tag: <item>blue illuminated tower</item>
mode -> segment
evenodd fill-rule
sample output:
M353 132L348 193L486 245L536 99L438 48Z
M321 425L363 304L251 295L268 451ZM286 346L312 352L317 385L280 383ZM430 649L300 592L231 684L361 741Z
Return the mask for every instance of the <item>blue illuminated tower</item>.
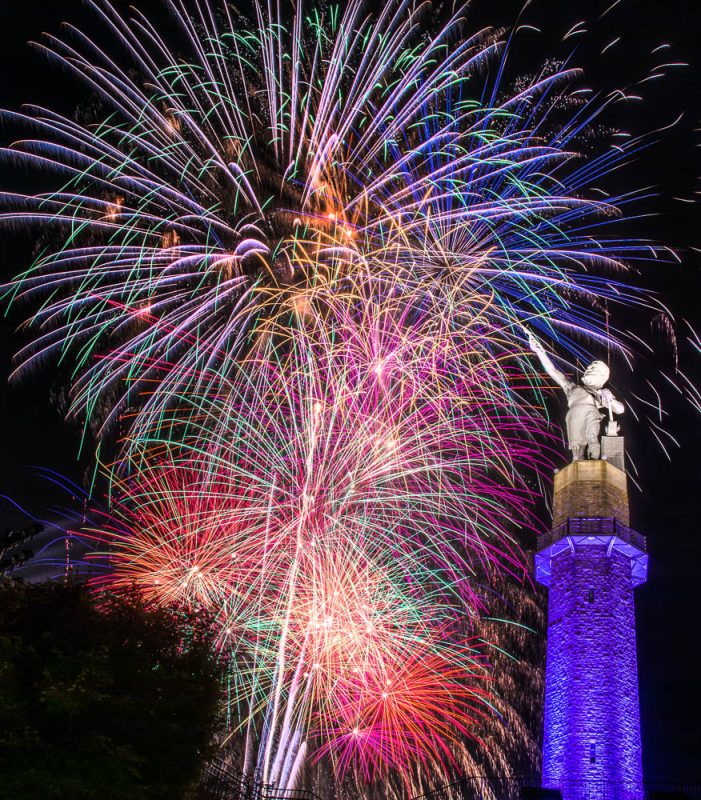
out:
M543 787L560 788L565 800L641 800L643 796L634 601L634 588L646 580L647 564L645 538L629 528L628 494L621 437L604 436L602 455L610 460L577 460L555 474L552 531L542 539L536 558L536 578L549 588L548 628L543 763Z

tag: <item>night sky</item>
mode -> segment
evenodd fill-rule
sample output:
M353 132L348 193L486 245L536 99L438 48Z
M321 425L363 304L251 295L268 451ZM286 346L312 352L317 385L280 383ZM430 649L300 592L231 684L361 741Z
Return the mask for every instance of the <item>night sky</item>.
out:
M642 280L661 296L677 320L680 366L701 387L701 356L688 345L685 321L701 332L701 254L698 207L686 202L698 191L699 93L701 86L701 2L694 0L624 0L600 18L610 4L591 0L539 0L522 21L542 28L543 34L521 39L512 64L516 72L534 70L544 57L561 57L568 49L559 44L563 34L582 18L590 22L590 35L582 38L572 62L585 69L588 85L605 90L642 74L655 63L649 51L665 41L672 45L661 60L689 62L690 66L644 86L644 102L626 108L617 124L634 131L663 127L684 112L683 120L618 178L626 187L651 186L655 194L643 206L652 215L631 224L631 235L642 234L674 247L683 263L651 269ZM637 590L639 661L645 776L648 781L701 781L701 522L701 414L670 390L664 398L665 428L681 443L679 448L670 447L670 461L640 423L628 415L622 429L643 491L631 491L632 526L649 537L650 570L648 583ZM50 468L80 482L85 466L76 459L79 430L65 423L52 399L56 389L51 366L7 387L11 357L23 339L13 332L19 317L0 322L0 414L3 446L0 467L0 491L36 513L67 499L35 474L34 466ZM2 0L0 7L0 106L16 110L23 102L45 103L67 114L86 100L84 90L25 44L67 20L90 24L90 18L80 0ZM669 371L674 352L666 338L631 311L628 325L653 348L654 356L642 361L634 376L614 373L614 388L621 397L637 391L659 368ZM0 231L0 282L29 264L32 243L20 234ZM513 22L518 6L510 0L477 0L473 24ZM33 189L30 177L17 173L0 175L0 188ZM2 528L21 520L7 503L0 507ZM620 36L621 40L601 57L601 49ZM158 4L136 0L136 5L147 10ZM6 145L12 132L3 131L0 140Z

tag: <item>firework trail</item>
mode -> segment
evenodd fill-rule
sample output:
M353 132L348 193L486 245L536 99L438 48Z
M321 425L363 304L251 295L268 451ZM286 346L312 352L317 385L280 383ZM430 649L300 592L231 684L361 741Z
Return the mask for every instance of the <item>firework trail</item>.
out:
M481 585L504 573L522 580L527 568L512 530L533 525L528 477L548 468L547 422L525 353L524 323L555 341L560 352L579 359L591 345L629 352L630 338L609 321L612 307L649 302L643 292L624 283L629 265L660 257L654 246L616 233L635 194L602 197L593 187L640 149L644 140L632 136L581 159L581 140L618 95L581 100L575 68L548 66L510 92L499 84L507 51L499 31L466 32L464 8L442 17L423 5L392 0L374 12L359 0L324 8L254 3L252 23L221 2L171 0L166 7L174 29L166 42L159 28L138 12L125 19L105 0L87 0L109 35L110 50L72 26L40 47L86 84L102 106L90 125L35 106L3 118L28 132L0 157L57 179L39 195L3 194L0 222L48 231L35 262L4 290L9 304L32 303L25 326L35 338L17 356L18 373L51 356L70 369L71 413L86 420L101 441L119 419L130 424L119 458L106 472L114 504L94 534L109 542L114 569L109 584L136 584L150 601L217 610L221 624L220 646L232 653L232 714L246 738L244 765L280 787L295 786L309 753L364 778L467 763L461 741L475 732L489 700L484 657L471 636L486 603Z
M417 764L429 769L460 760L458 743L490 709L487 664L471 631L485 605L481 584L506 571L522 582L528 573L524 554L511 533L515 527L535 524L530 515L531 493L521 476L537 462L539 419L534 415L532 436L525 435L530 420L508 391L492 391L494 364L480 352L480 325L472 331L470 348L438 336L433 313L404 329L396 322L406 309L402 296L393 315L385 299L381 313L369 306L332 327L325 316L290 333L283 346L270 341L217 394L187 395L174 415L150 432L139 428L139 450L113 476L112 520L97 533L113 547L109 586L135 584L151 601L214 608L221 622L220 646L232 654L232 725L247 732L246 763L268 782L285 787L295 784L307 753L315 759L329 758L337 772L371 780L392 770L409 774Z
M219 548L208 547L213 509L211 499L204 515L198 513L210 475L201 475L200 492L191 480L183 487L182 474L195 472L162 462L147 481L140 478L123 487L110 515L89 533L110 545L113 570L98 583L111 589L135 585L150 601L196 609L203 606L218 613L220 648L232 658L232 727L246 732L246 752L264 781L287 789L294 786L307 749L315 760L330 757L336 771L371 780L390 771L413 771L418 763L436 768L455 757L477 722L487 715L491 706L488 667L479 642L468 634L471 624L454 590L410 553L400 559L390 552L391 542L377 544L372 562L359 543L347 540L344 550L335 541L323 543L322 531L315 546L300 552L275 553L284 546L279 541L268 550L270 535L228 535L227 526L240 527L229 514L236 498L219 497ZM201 548L193 545L199 521ZM160 516L165 505L172 510L167 519ZM155 533L153 523L168 531Z
M587 189L638 150L642 142L634 136L583 161L578 158L578 140L617 97L579 101L575 68L545 69L511 95L479 73L487 63L498 67L504 50L497 31L465 33L464 9L439 22L426 17L427 6L392 1L373 13L357 0L342 7L289 9L256 3L253 24L237 17L226 3L169 3L173 44L141 13L124 20L106 0L90 0L112 40L109 52L73 26L39 46L98 96L103 110L96 124L83 124L39 106L5 114L6 122L26 128L27 136L1 152L4 159L59 178L60 188L32 196L4 194L4 222L54 231L33 265L6 289L11 302L32 301L35 307L26 324L35 337L18 355L18 372L52 354L69 366L72 378L71 408L102 430L134 404L153 421L201 381L225 373L269 335L285 336L286 327L343 295L352 309L367 295L366 276L378 276L373 292L406 292L454 331L475 315L494 327L495 346L513 354L523 349L522 321L579 357L587 340L622 348L621 336L604 325L604 304L642 302L642 296L620 282L630 260L656 258L654 247L616 236L615 221L635 196L601 198ZM572 112L561 119L569 97Z

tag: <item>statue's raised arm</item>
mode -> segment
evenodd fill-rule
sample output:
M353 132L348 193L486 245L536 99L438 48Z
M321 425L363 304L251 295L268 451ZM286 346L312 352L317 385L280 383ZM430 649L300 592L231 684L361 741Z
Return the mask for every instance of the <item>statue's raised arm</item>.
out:
M564 373L557 369L540 342L529 329L525 329L528 337L529 347L539 358L543 367L550 378L558 384L567 394L576 385L568 379Z
M567 397L568 407L566 422L569 446L573 454L573 460L579 460L585 457L592 459L600 459L601 453L600 432L603 415L600 410L606 408L609 413L609 433L615 435L617 431L617 425L613 419L613 414L622 414L625 409L624 405L616 399L610 390L603 388L610 376L609 367L602 361L593 361L581 376L581 384L573 382L555 366L541 344L531 331L526 329L530 349L537 355L546 372L562 389Z

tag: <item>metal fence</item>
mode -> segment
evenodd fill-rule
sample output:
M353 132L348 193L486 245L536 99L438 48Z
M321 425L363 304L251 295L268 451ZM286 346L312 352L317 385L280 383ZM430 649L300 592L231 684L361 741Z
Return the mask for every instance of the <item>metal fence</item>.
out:
M443 786L412 800L520 800L524 789L529 790L535 787L539 784L538 779L518 778L508 778L493 776L471 776Z
M274 786L262 783L253 776L245 775L224 762L216 761L207 765L202 775L198 789L199 800L320 800L313 792L301 789L282 790Z
M701 800L701 784L665 783L645 784L642 793L619 783L604 781L563 781L561 786L556 789L541 789L538 777L505 777L480 775L467 777L445 785L410 800ZM202 777L199 789L200 800L320 800L313 792L301 789L283 790L263 783L250 776L246 776L223 762L214 762L207 766Z
M701 784L668 783L664 784L645 784L641 791L619 783L604 781L563 781L558 788L544 789L540 788L540 780L532 777L516 777L510 778L483 776L472 776L440 787L426 794L411 800L547 800L650 800L701 800Z
M561 793L563 800L658 800L701 800L701 784L646 784L642 787L642 791L615 782L601 781L563 781L561 788Z

